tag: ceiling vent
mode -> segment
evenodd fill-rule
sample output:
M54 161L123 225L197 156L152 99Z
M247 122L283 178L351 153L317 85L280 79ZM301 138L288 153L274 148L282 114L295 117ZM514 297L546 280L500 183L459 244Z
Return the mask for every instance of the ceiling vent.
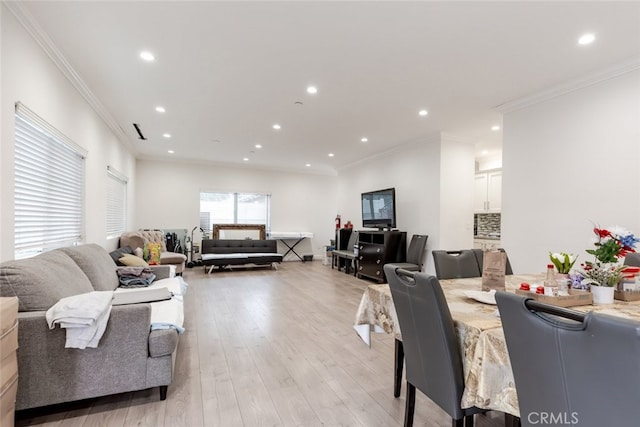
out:
M138 124L134 123L133 124L133 125L139 137L139 139L143 140L147 140L142 133L140 128Z

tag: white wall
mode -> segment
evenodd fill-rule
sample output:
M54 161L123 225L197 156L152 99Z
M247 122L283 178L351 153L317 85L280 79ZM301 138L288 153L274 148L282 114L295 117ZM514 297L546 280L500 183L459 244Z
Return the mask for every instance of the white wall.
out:
M137 191L135 228L157 228L161 229L184 228L190 230L199 224L199 195L201 191L223 191L271 194L271 231L309 231L315 234L314 239L306 239L294 248L298 254L315 254L317 260L324 256L323 247L329 245L329 240L334 238L334 220L336 213L336 199L337 177L262 170L195 163L164 162L148 160L137 160ZM294 254L289 254L285 260L297 260ZM282 246L278 249L282 252L287 248Z
M515 272L542 272L548 262L548 251L567 251L579 255L579 263L590 259L584 250L591 246L593 224L624 226L638 235L640 230L640 71L636 71L566 94L524 109L504 114L502 229L502 243L508 252Z
M431 249L451 249L470 248L473 244L473 183L474 167L473 146L443 135L437 134L407 144L339 171L338 208L344 222L351 219L355 229L362 229L360 194L363 192L395 187L396 199L397 229L407 232L408 241L413 234L428 234L425 271L434 274ZM468 224L468 230L464 230L462 224ZM463 222L453 224L457 219Z
M106 205L107 165L110 165L129 177L129 200L130 212L129 219L133 219L133 202L135 198L135 162L133 157L115 136L80 94L59 70L34 40L16 20L3 4L1 18L1 114L1 144L0 171L1 175L0 196L2 216L0 220L0 260L12 259L14 246L13 201L14 121L14 103L19 101L87 151L85 196L86 204L86 242L97 243L108 249L115 248L118 241L106 241Z
M439 181L440 185L440 233L439 246L434 249L455 250L473 248L474 177L475 173L474 153L475 149L472 143L457 140L447 135L442 136L440 163L441 168Z

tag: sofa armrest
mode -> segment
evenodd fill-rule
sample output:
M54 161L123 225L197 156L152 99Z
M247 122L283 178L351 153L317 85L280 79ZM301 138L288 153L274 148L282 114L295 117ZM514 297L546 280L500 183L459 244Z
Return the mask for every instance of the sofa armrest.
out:
M175 277L175 267L171 265L152 265L148 267L151 268L156 276L155 280L159 280L167 278Z
M77 349L65 349L66 331L58 327L50 331L45 318L45 311L33 312L21 312L18 316L19 347L18 351L19 375L19 383L16 409L23 409L41 406L145 388L147 377L147 360L149 356L149 344L151 309L150 304L132 304L134 305L113 306L106 329L97 348Z

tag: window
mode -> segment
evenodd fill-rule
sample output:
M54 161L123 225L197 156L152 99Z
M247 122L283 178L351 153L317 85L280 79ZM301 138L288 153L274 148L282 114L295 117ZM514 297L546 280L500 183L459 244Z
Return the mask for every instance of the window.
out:
M85 151L79 147L42 119L23 105L17 102L15 112L16 129L15 142L15 203L14 207L15 259L24 258L49 249L77 244L83 241L84 221L84 187Z
M270 231L270 195L260 194L230 193L200 192L200 226L206 233L210 235L212 230L212 224L265 224L267 231Z
M112 167L107 166L107 215L106 222L107 238L116 238L126 231L126 209L127 187L127 178Z

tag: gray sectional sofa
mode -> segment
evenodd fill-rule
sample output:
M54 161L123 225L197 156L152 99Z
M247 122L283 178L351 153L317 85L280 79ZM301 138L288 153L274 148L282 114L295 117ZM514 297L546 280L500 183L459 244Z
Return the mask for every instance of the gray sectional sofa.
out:
M45 318L46 311L62 298L93 291L113 291L119 283L114 262L105 249L94 243L74 247L52 250L28 259L4 262L0 266L0 296L17 296L19 300L18 327L19 338L18 363L19 374L16 406L18 410L155 387L160 387L160 398L165 400L168 386L172 381L173 368L179 337L176 328L151 330L152 306L148 303L112 306L106 329L97 348L65 348L66 332L60 328L50 329ZM154 284L169 283L174 284L182 278L162 278L169 275L170 266L158 266L154 270L157 277Z
M277 253L277 240L238 239L202 239L202 262L205 267L209 266L209 274L214 267L223 268L229 266L243 265L252 264L262 266L274 266L278 263L282 262L282 254Z

